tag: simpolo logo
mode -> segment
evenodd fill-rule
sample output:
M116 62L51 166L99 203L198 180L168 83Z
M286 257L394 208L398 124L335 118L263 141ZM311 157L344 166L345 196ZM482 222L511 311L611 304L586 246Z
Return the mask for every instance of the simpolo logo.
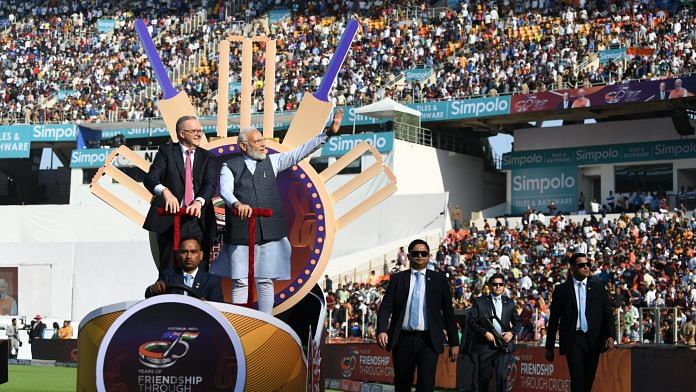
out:
M373 134L372 136L355 138L342 137L330 138L327 147L330 152L348 151L350 150L360 143L364 141L378 149L386 148L388 141L386 136L377 134Z
M589 151L584 150L580 149L581 150L576 151L576 161L594 161L612 159L618 159L620 155L620 151L613 148L610 148L605 150Z
M47 140L52 141L69 140L73 140L77 138L77 126L73 125L36 125L33 129L32 140Z
M550 178L546 177L529 178L525 175L521 176L514 176L512 181L513 183L513 190L518 192L522 191L527 192L538 192L542 194L546 191L550 190L565 189L570 189L575 187L576 181L573 176L567 176L564 172L559 176Z
M503 155L503 165L508 166L523 166L535 164L541 164L543 161L543 157L541 154L533 153L534 154L516 155Z
M196 331L166 331L159 340L151 341L141 344L138 351L140 363L151 368L166 368L175 364L177 360L185 356L188 352L190 346L188 342L197 338L200 333ZM182 352L177 346L184 347Z
M487 115L505 113L509 112L509 97L498 97L494 98L478 99L454 101L451 102L452 114L454 116L464 115L465 116L477 117L480 115Z
M102 165L106 160L108 156L112 149L103 149L103 151L91 152L86 152L84 153L78 150L73 151L71 155L71 166L76 167L94 167Z

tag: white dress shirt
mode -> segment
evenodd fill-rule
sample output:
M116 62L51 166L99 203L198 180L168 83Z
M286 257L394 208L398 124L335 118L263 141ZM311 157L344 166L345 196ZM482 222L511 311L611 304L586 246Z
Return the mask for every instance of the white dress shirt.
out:
M584 325L587 326L586 314L580 311L583 309L586 311L587 295L588 291L587 286L588 279L586 278L579 282L574 276L573 278L573 283L576 301L578 312L578 317L576 323L576 330L580 330L584 320ZM579 288L580 284L584 287L585 295L585 303L581 304Z
M405 315L402 326L402 329L409 330L409 323L410 307L416 280L415 274L418 273L422 274L420 277L420 291L421 297L418 308L419 322L415 330L420 331L424 331L428 330L429 323L428 323L426 311L426 269L419 270L411 269L410 277L409 292L406 304L406 308Z
M182 155L184 164L185 164L187 156L187 152L190 148L187 147L180 143L179 144L181 151ZM159 184L154 187L155 194L159 196L166 188L163 184ZM190 156L191 161L191 165L192 171L194 166L195 152L195 147L193 150L194 151ZM195 197L194 200L199 201L202 207L205 203L205 199L201 197ZM184 203L183 197L180 202L182 207L186 207L182 204Z

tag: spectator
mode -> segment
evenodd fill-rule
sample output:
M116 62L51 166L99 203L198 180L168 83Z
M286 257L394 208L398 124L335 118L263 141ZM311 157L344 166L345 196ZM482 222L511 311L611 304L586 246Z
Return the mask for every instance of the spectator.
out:
M67 320L65 320L63 324L63 327L60 328L58 338L61 339L72 339L73 333L73 329L71 325L71 321Z

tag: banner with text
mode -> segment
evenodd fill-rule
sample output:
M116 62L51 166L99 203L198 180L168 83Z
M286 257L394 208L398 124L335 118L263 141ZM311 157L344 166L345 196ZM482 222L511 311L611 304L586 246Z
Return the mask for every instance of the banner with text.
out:
M557 354L553 363L549 363L545 358L543 349L534 347L523 347L519 346L514 353L515 359L507 373L510 377L508 386L511 390L523 392L542 391L570 391L570 376L565 358Z
M30 153L30 147L32 131L30 125L21 125L19 126L0 126L0 159L9 158L28 158Z
M70 168L98 168L104 165L108 156L114 149L107 148L103 149L77 149L72 151L71 153ZM136 150L135 153L150 163L152 163L157 153L157 150ZM134 167L135 165L119 154L113 161L113 165L117 167Z
M511 173L511 214L518 215L523 213L530 207L535 210L548 211L548 206L554 201L558 211L567 212L577 210L577 166L556 166L547 168L519 169L513 169Z
M696 139L679 140L597 146L544 150L536 150L507 153L503 155L502 170L509 170L519 168L544 167L559 165L582 165L620 163L648 161L657 161L696 158Z
M368 133L353 135L342 135L329 138L326 144L322 147L321 156L327 157L330 156L340 156L344 155L359 143L365 141L372 145L381 153L388 153L393 149L394 133L392 132L384 132L380 133Z
M556 110L560 110L629 103L651 102L690 97L695 95L696 87L696 76L687 76L682 78L644 81L575 89L559 90L526 94L513 95L511 101L511 114Z
M626 50L625 48L619 48L617 49L612 49L602 50L598 52L599 56L599 60L600 64L606 64L613 61L622 60L625 58Z

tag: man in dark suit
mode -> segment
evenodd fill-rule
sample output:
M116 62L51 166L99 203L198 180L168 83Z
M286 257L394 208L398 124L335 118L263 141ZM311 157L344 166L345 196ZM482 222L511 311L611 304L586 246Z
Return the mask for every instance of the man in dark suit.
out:
M176 122L176 130L180 143L171 143L161 146L144 180L145 187L155 195L143 226L147 230L156 233L159 252L159 270L163 271L172 267L173 251L173 225L174 219L172 215L158 216L157 208L163 208L169 213L177 213L181 207L186 209L186 215L181 218L181 238L194 236L201 241L204 253L202 269L208 271L209 238L215 229L214 213L211 199L214 195L217 183L215 159L209 152L199 147L202 135L201 123L194 116L183 116Z
M657 94L656 95L656 99L659 101L664 101L669 99L669 94L666 90L666 83L664 82L660 82L659 86L659 90Z
M585 254L576 253L569 257L573 278L555 287L550 307L550 315L546 345L546 360L553 362L556 332L559 333L560 354L566 356L571 380L571 391L576 392L591 391L601 351L614 349L615 324L611 304L603 282L591 278L590 265Z
M559 109L563 110L564 109L570 109L572 106L572 101L570 101L569 93L567 91L563 93L563 98L561 102L559 103L558 108Z
M147 288L145 292L146 298L167 292L167 285L177 285L190 287L192 291L202 298L210 301L223 302L220 280L218 276L208 273L199 268L203 257L203 254L200 243L196 237L190 237L181 241L177 256L179 264L179 268L161 271L159 280Z
M519 333L521 328L521 322L513 300L504 295L505 283L503 274L496 273L489 278L488 283L491 294L479 297L474 300L468 323L469 327L473 333L471 353L475 376L474 391L487 392L493 369L496 369L496 391L506 391L506 368L511 359L510 354L504 352L502 347L498 344L490 327L491 323L496 333L502 337L509 352L513 350L512 341L515 335Z
M428 244L424 240L416 239L408 247L408 257L411 269L393 274L378 311L377 329L379 346L392 352L394 370L395 374L394 381L396 392L411 391L414 372L417 368L417 384L416 391L434 391L435 373L439 354L443 352L445 337L443 330L447 329L447 339L449 346L449 359L455 361L459 351L457 329L454 317L449 283L443 274L426 269L429 261L430 252Z

